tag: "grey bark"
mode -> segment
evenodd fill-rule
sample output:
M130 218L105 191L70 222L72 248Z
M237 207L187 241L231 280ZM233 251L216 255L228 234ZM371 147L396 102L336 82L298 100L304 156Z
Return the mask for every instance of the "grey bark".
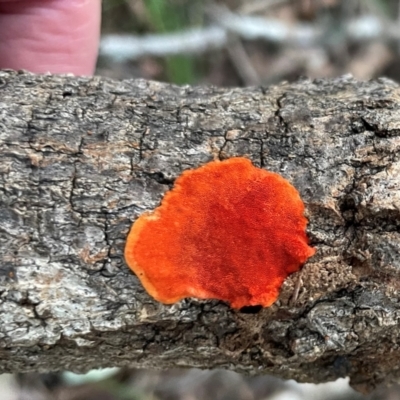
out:
M5 71L0 73L0 372L67 370L80 371L107 366L228 368L240 372L275 375L310 382L322 382L349 375L355 388L366 391L383 382L387 383L399 379L400 307L399 299L400 249L400 87L386 79L362 83L346 77L334 80L304 81L264 88L228 89L209 87L179 87L141 80L114 81L100 77L41 76ZM194 168L213 159L223 159L239 155L247 157L258 166L280 173L295 185L306 204L309 238L318 251L303 268L285 281L278 301L271 308L236 311L222 302L187 299L169 307L151 300L123 260L124 242L132 222L143 212L155 208L176 177L189 168Z

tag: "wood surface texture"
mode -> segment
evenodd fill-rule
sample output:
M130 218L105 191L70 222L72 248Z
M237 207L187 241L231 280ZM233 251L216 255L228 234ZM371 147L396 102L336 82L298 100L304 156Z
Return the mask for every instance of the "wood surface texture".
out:
M16 372L64 370L81 371L108 366L225 368L252 374L269 374L310 382L323 382L350 375L352 385L362 391L369 391L379 383L396 381L400 376L400 302L400 87L387 79L361 83L347 76L333 80L306 80L269 87L240 88L182 87L141 80L116 81L99 77L43 76L0 70L0 372ZM123 260L124 243L131 224L144 211L154 209L182 171L216 159L245 156L256 165L281 174L298 189L305 203L309 238L318 251L300 271L285 281L278 301L271 308L235 311L222 302L187 299L169 307L151 300Z

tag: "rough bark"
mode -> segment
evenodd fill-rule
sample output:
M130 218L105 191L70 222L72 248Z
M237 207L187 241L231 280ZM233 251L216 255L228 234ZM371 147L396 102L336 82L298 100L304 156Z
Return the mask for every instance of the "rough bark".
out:
M360 83L348 77L334 80L304 81L265 88L227 89L208 87L177 87L157 82L33 75L3 70L0 74L0 358L0 372L67 370L81 371L108 366L227 368L246 373L270 373L300 381L321 382L349 375L354 386L364 391L399 378L400 332L399 274L400 269L400 88L388 79ZM278 301L271 308L235 311L222 302L188 299L168 307L151 300L123 261L124 242L132 221L146 210L153 210L181 172L209 161L240 155L250 158L256 165L280 173L298 188L306 205L310 242L318 251L299 273L290 276L284 284Z

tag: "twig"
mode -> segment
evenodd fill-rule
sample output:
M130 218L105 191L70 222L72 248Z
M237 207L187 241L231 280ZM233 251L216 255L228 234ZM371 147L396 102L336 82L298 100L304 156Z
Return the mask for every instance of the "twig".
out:
M227 50L230 58L238 74L246 86L259 85L261 82L260 78L256 70L255 70L243 45L239 38L230 41L229 45L227 46Z
M245 3L238 10L240 14L252 14L262 12L274 7L282 5L287 3L291 0L254 0L256 1Z
M309 46L315 44L315 40L319 40L321 34L320 29L309 24L300 23L294 26L291 26L277 19L244 15L231 12L228 8L215 5L209 5L207 11L210 17L220 26L231 32L233 32L243 38L248 40L261 39L267 40L273 42L280 42L291 43L303 46Z
M215 26L202 29L194 29L183 31L176 33L147 35L143 36L125 35L106 35L102 37L100 48L100 53L105 56L121 61L128 59L136 59L146 55L159 56L163 56L182 53L188 54L193 53L201 53L209 50L223 48L227 41L227 33L225 29Z

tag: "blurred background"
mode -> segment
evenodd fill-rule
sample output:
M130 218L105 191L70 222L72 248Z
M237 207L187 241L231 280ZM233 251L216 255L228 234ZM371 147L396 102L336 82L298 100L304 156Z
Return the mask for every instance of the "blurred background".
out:
M303 75L315 78L336 76L348 73L364 80L383 75L399 81L400 77L400 2L395 0L136 0L103 0L103 36L97 74L118 78L134 78L139 77L183 84L211 84L222 86L268 85L285 80L292 81Z
M102 38L96 74L117 79L142 78L182 84L229 86L270 85L283 81L293 81L302 76L314 78L333 77L349 73L365 81L382 75L400 82L400 0L163 0L103 0ZM400 387L380 388L366 397L353 391L345 379L321 385L301 384L268 376L249 377L222 370L204 371L196 370L150 371L131 369L106 369L79 376L71 373L0 375L0 400L289 400L400 400Z

